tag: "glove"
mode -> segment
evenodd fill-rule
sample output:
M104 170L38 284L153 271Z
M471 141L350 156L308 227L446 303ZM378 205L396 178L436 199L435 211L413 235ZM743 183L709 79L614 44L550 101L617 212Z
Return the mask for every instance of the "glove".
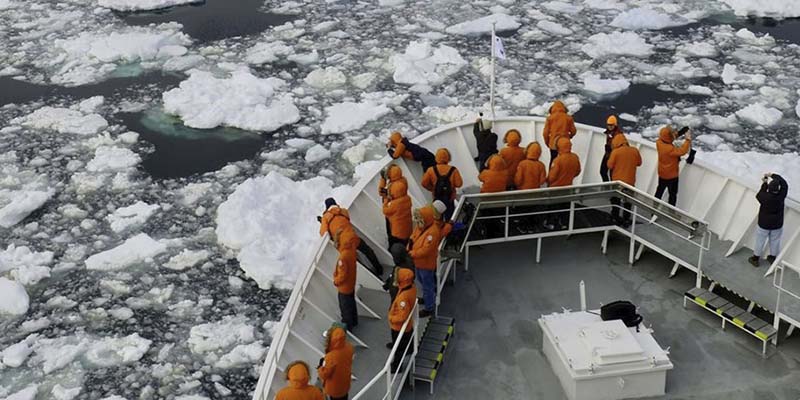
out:
M395 150L393 147L389 147L388 149L387 147L387 152L390 157L394 158L394 154Z
M316 217L317 221L321 223L322 217L320 216L318 216Z
M381 188L379 191L382 197L383 196L387 196L388 194L388 190L385 188Z
M323 366L324 362L324 358L320 358L319 361L317 368L319 368Z
M453 230L456 231L462 230L466 229L466 225L464 223L457 221L453 223Z

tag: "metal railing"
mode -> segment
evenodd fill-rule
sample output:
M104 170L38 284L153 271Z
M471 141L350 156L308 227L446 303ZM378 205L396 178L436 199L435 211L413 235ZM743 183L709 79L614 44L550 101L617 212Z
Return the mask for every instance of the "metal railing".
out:
M384 395L378 398L383 400L396 399L399 395L402 389L402 384L410 373L413 373L415 366L415 359L418 352L419 342L419 319L418 312L419 306L416 302L409 315L406 319L400 330L401 334L395 342L382 369L351 399L358 400L365 397L375 385L377 385L384 377L386 385ZM413 319L413 325L412 340L408 341L401 354L397 354L403 338L407 333L406 329ZM400 357L397 369L392 370L391 364L395 357ZM411 354L410 362L404 365L403 361L411 349Z

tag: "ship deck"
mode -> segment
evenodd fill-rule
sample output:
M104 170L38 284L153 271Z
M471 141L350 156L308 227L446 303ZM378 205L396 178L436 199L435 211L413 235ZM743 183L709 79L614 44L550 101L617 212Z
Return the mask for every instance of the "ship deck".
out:
M766 358L761 355L761 342L737 328L720 329L720 319L691 303L683 309L683 293L694 285L695 275L685 269L669 280L672 262L653 252L645 252L632 267L627 262L629 239L611 233L606 256L601 253L602 234L588 234L544 239L540 264L535 263L535 241L520 241L474 247L470 250L470 269L466 272L460 269L455 284L444 289L440 314L456 318L456 330L436 380L435 395L428 395L428 383L417 382L415 391L407 385L400 399L567 399L542 350L542 333L536 321L541 315L580 307L578 285L582 279L587 285L587 304L591 309L618 299L628 299L638 305L646 326L652 327L656 339L663 348L669 347L674 369L667 374L666 399L800 399L800 339L794 336L784 339L785 331L779 333L781 339L778 348L770 345ZM763 278L764 267L752 278L772 282L771 278ZM727 259L736 262L747 257L739 253ZM771 318L762 310L760 317Z

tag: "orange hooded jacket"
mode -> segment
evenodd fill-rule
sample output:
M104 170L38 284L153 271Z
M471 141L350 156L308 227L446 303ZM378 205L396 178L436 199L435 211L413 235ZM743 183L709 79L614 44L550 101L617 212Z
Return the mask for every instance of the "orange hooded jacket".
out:
M419 269L430 270L436 270L438 258L438 248L442 237L437 223L435 223L435 209L431 206L426 206L415 210L415 217L422 221L421 225L416 226L410 238L410 247L409 254L413 259L415 267Z
M570 139L561 136L558 141L558 155L551 166L548 177L549 187L569 186L573 184L573 179L579 175L581 171L581 167L579 157L575 154L571 152L572 147Z
M506 191L508 173L505 161L498 155L496 154L489 157L487 161L488 167L479 174L479 179L482 183L480 191L482 193L492 193Z
M547 176L544 164L539 159L541 155L541 147L538 142L531 142L526 149L526 160L521 161L517 168L514 181L517 188L521 190L530 189L536 189L541 187L547 180Z
M662 179L673 179L679 177L679 165L680 157L688 153L691 146L691 140L686 139L681 147L677 147L673 145L673 129L669 126L664 126L659 133L659 138L656 142L656 146L658 154L658 176Z
M402 169L396 164L391 164L387 169L386 178L382 177L379 179L379 183L378 187L381 198L385 201L389 193L388 187L395 185L403 186L407 192L408 184L406 179L403 175ZM386 189L388 190L385 193L381 190Z
M411 152L407 150L405 144L402 143L403 137L400 132L395 131L391 133L387 147L395 149L391 156L394 160L401 157L406 159L413 160L413 156Z
M347 295L354 294L356 282L357 261L355 249L347 247L339 249L339 255L333 276L333 282L339 293Z
M391 235L400 239L408 239L412 231L412 198L408 195L406 185L400 184L391 184L389 190L389 196L384 198L383 209L383 213L389 221L391 230Z
M556 100L550 108L543 131L543 135L545 142L550 149L557 150L558 137L567 137L571 139L577 132L573 117L567 114L567 109L563 102Z
M347 210L336 205L335 205L328 208L324 213L321 219L320 230L319 229L320 236L324 236L325 233L329 233L332 240L335 234L335 233L341 230L351 228L350 216Z
M623 134L616 134L612 141L612 152L607 162L607 166L611 171L611 179L621 181L633 186L635 186L636 178L636 168L642 165L642 159L638 150L634 147L629 146L627 140Z
M351 382L351 373L353 360L354 348L346 339L346 335L345 330L339 327L331 328L328 336L329 340L325 356L323 365L317 369L318 375L323 382L324 394L334 398L338 398L343 397L349 393Z
M405 321L409 316L413 309L417 301L417 291L414 282L414 274L413 270L405 268L399 268L397 274L397 278L399 290L395 298L390 307L388 318L391 330L400 331ZM413 331L413 317L406 328L405 332Z
M288 367L286 377L289 382L287 387L280 390L276 395L275 400L323 400L323 395L319 388L309 385L309 368L304 362L300 361L292 362Z
M463 183L462 177L456 167L448 165L452 158L449 152L446 148L441 148L436 151L435 158L437 164L435 167L439 175L445 177L452 167L453 171L450 177L450 181L453 191L451 198L456 199L456 189L462 187ZM424 173L421 183L422 186L433 193L435 189L437 181L436 173L430 168Z
M499 154L506 163L508 174L507 186L514 184L514 176L520 162L525 159L525 151L519 147L521 140L521 135L517 129L511 129L505 134L504 139L506 146L499 150Z

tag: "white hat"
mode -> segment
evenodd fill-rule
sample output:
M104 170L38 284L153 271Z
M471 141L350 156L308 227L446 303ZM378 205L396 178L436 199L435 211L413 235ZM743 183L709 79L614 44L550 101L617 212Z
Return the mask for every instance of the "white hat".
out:
M435 200L432 204L434 208L439 214L443 214L446 211L447 207L443 202L439 200Z

